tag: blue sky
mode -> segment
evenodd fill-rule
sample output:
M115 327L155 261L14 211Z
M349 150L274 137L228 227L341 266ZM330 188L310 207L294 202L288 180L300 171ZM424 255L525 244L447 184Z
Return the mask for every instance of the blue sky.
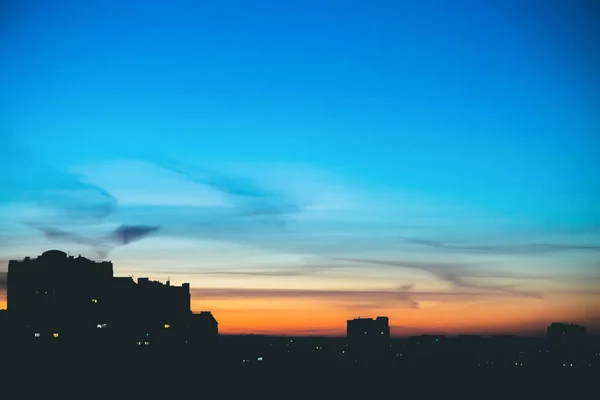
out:
M597 155L600 147L600 63L598 9L592 2L528 1L422 1L237 1L114 2L8 1L0 7L0 143L5 152L0 160L0 259L19 258L54 247L114 261L118 271L192 280L195 287L358 288L368 285L382 290L391 280L434 287L450 283L452 290L473 290L463 282L474 268L578 278L575 287L597 274L600 239L600 167ZM287 279L298 266L332 271L348 267L355 276L336 279L313 274ZM544 292L555 286L520 280L517 286ZM243 269L256 276L192 275ZM117 227L125 224L137 240L125 245ZM402 260L410 267L390 272L387 263ZM454 273L439 273L440 262ZM280 276L264 277L274 267ZM565 281L555 280L556 286L566 290Z

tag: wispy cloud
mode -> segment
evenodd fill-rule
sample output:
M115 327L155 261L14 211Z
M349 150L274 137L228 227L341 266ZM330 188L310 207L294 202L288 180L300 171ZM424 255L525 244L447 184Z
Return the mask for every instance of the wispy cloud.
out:
M421 270L434 275L440 279L453 285L454 287L464 289L472 289L499 292L528 297L539 298L543 297L539 293L519 290L512 285L481 284L470 281L469 278L521 278L523 276L481 271L474 270L472 265L453 263L419 262L415 261L390 261L371 259L347 258L334 258L338 261L344 261L361 264L365 266L372 265L377 265L398 268L404 268Z
M318 272L299 269L294 269L286 270L283 269L275 271L210 271L194 272L193 275L200 275L223 276L231 275L238 276L248 276L281 277L298 277L303 276L314 275L318 273Z
M300 289L274 289L252 288L193 288L192 296L208 300L223 299L306 299L340 301L346 306L353 304L377 304L381 306L396 307L403 305L409 308L418 308L419 301L428 300L448 301L467 300L483 297L488 297L492 294L487 290L455 292L399 290L322 290ZM496 296L506 296L512 294L504 292L496 292Z
M0 272L0 292L4 292L6 291L7 283L7 273L5 272Z
M157 231L161 227L155 226L138 226L122 225L113 231L112 236L120 241L124 245L140 240L145 237Z
M122 245L139 240L160 229L163 233L207 239L234 241L256 241L255 236L285 232L286 224L285 215L299 211L297 207L280 194L262 188L251 180L212 171L199 174L197 169L190 171L169 165L163 167L175 172L184 179L204 187L209 187L219 192L229 199L229 204L221 207L150 205L117 207L117 200L100 187L89 185L81 180L70 179L70 174L56 174L61 178L62 186L54 181L44 180L45 189L31 193L33 198L43 202L49 202L64 211L70 211L59 218L27 220L25 224L40 231L48 238L54 240L69 241L90 246L97 255L104 258L115 245ZM108 221L108 217L123 224L120 228L101 237L94 238L73 233L72 226L83 226L101 221Z
M421 245L432 248L459 251L484 253L503 254L507 255L514 254L538 254L569 251L578 251L582 250L593 251L600 251L600 245L586 245L580 244L576 245L570 244L548 243L517 244L511 245L487 245L465 244L451 244L447 242L436 240L411 238L402 236L401 240L408 243Z
M240 216L256 217L257 216L270 216L272 217L299 212L299 207L288 199L282 194L262 187L252 180L247 178L225 174L214 170L202 169L195 167L183 166L179 163L167 162L156 162L161 167L178 174L188 181L201 185L208 186L228 196L236 207L236 214Z
M7 284L7 272L0 272L0 299L4 299L6 298Z
M327 273L347 267L343 264L323 263L307 263L309 264L294 265L286 267L280 266L276 266L254 265L250 267L224 270L185 270L153 271L159 273L166 273L186 275L200 275L223 276L234 275L243 276L288 277L316 276L325 277ZM402 288L409 291L413 286L407 285ZM340 274L336 274L334 278L339 278Z
M50 240L68 242L90 246L92 250L101 258L105 258L114 247L126 245L139 240L157 231L160 227L156 226L138 226L122 225L102 236L94 238L83 236L57 228L44 226L37 224L27 224L31 227L43 233L44 236Z
M86 181L79 176L62 171L43 162L9 138L3 138L3 168L11 173L0 173L0 186L11 189L3 191L0 195L0 202L19 202L34 203L47 211L47 222L51 221L72 224L84 224L95 223L105 218L116 210L117 204L117 199L104 189Z

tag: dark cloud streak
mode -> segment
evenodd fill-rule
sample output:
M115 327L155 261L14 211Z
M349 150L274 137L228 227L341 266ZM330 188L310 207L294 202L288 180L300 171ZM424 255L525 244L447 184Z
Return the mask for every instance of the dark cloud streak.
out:
M432 248L459 251L500 254L506 255L517 254L540 254L567 251L600 251L600 245L579 245L559 244L541 243L514 245L472 245L450 244L443 241L433 240L402 237L403 241L408 243L417 244Z
M399 268L405 268L421 270L427 272L436 276L440 279L451 284L457 288L482 290L486 291L501 292L526 297L539 298L543 297L538 293L518 290L512 285L484 285L471 282L465 279L472 278L486 278L497 277L501 274L487 274L483 272L472 272L472 266L464 264L460 264L406 261L389 261L370 259L344 258L334 258L338 261L345 261L355 263L377 265ZM510 275L504 275L507 279Z
M126 245L139 240L157 231L160 227L156 226L130 225L122 225L106 235L96 238L85 237L77 234L60 229L32 223L28 223L27 225L43 233L46 238L50 240L70 242L89 246L96 253L98 257L102 259L107 257L109 253L114 247Z
M287 298L318 298L323 299L327 298L332 299L355 301L366 298L378 300L396 300L409 303L413 301L413 297L424 297L440 299L469 299L481 297L488 297L491 293L486 290L463 292L419 291L385 290L322 290L300 289L273 289L251 288L193 288L192 291L193 296L206 299L235 299L258 298L266 299ZM501 296L510 294L507 293L495 293Z
M112 234L115 238L119 240L124 245L140 240L158 230L160 228L157 226L142 226L120 225Z
M213 171L192 169L188 167L175 166L174 163L160 162L153 161L158 165L167 170L178 174L188 181L201 185L210 187L228 196L236 205L236 213L240 216L256 217L257 216L269 216L274 218L289 214L299 212L299 207L286 199L281 194L269 191L257 185L252 180L236 177L229 176Z

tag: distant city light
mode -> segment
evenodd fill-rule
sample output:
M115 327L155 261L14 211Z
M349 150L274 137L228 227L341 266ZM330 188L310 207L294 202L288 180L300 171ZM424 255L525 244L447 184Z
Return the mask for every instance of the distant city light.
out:
M38 332L34 333L34 337L40 337L40 333L36 333Z
M170 328L170 324L165 324L164 327L165 329L169 329Z
M259 361L263 361L263 357L258 357L257 360Z
M60 335L56 332L54 332L53 335L54 338L56 338Z
M98 303L98 300L94 298L93 300L92 298L92 303Z

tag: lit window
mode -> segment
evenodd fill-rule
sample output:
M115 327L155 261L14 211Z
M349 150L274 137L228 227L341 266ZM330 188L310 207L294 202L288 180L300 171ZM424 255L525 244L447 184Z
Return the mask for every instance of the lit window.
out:
M60 335L56 332L54 332L53 335L54 338L56 338Z
M382 330L381 335L384 335L384 332Z
M262 357L258 357L257 360L259 361L263 361L263 358Z
M97 328L100 329L106 328L107 326L107 324L105 323L101 324L97 324Z
M150 342L147 341L143 343L147 346L150 345Z
M40 333L34 333L34 337L38 338L39 336L40 338Z
M164 327L165 329L169 329L170 328L170 324L165 324Z
M94 298L93 300L92 298L92 303L96 304L97 302L98 304L98 300Z
M137 345L141 345L143 343L139 341L138 340Z

